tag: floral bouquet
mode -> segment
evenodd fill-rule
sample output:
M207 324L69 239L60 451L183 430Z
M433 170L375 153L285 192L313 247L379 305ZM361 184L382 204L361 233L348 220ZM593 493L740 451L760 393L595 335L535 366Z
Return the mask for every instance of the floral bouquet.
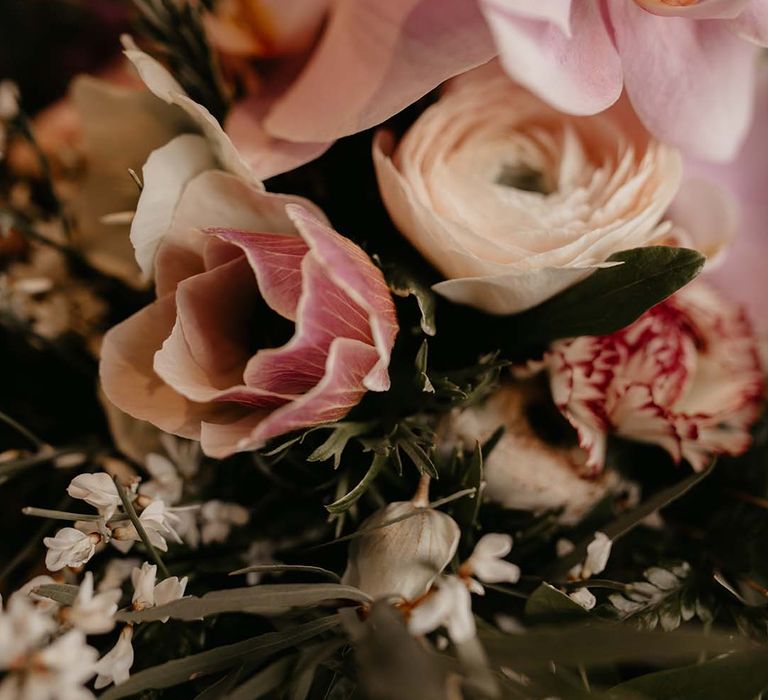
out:
M29 0L1 9L0 104L0 495L5 527L0 546L0 699L459 700L463 699L748 700L768 696L768 440L762 355L768 326L768 60L768 0Z

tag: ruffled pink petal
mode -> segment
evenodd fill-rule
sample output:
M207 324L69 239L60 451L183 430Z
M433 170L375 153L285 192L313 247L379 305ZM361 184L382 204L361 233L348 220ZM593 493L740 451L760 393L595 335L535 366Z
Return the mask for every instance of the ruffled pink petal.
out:
M322 379L315 387L300 398L266 415L249 415L238 421L227 423L206 422L202 424L201 443L206 454L220 458L238 451L257 449L265 444L271 438L302 428L341 419L358 403L366 391L362 383L372 364L376 362L377 356L374 348L359 341L347 338L337 338L330 347Z
M295 169L319 157L330 147L332 141L314 142L298 142L273 137L264 130L262 123L270 103L255 97L235 105L228 115L225 124L225 130L242 157L247 161L256 177L266 179Z
M723 161L733 157L746 134L752 115L754 72L757 49L734 35L723 22L690 20L678 17L660 17L647 12L632 2L616 2L608 5L624 70L624 84L635 109L650 131L663 140L705 159Z
M175 304L172 294L159 299L116 326L105 335L101 352L100 377L103 390L110 401L123 411L136 418L149 421L164 431L194 439L199 439L201 420L214 418L229 411L226 407L190 402L167 385L153 370L153 356L171 332L175 319Z
M244 252L255 276L262 296L270 308L287 319L296 320L297 308L302 288L302 261L309 249L304 240L298 236L270 233L254 233L225 229L212 228L205 231L232 244Z
M763 47L768 46L768 0L752 0L748 7L737 17L729 23L729 28L737 34L741 38Z
M557 0L557 6L570 6L570 35L554 22L531 19L531 12L519 12L516 4L501 0L481 0L480 5L493 32L504 69L517 81L560 110L577 115L593 114L604 110L620 97L622 86L622 66L597 3L581 1L570 3L565 0Z
M366 314L367 321L379 359L363 382L366 387L374 391L386 391L390 385L388 369L392 349L398 330L396 312L388 286L381 272L362 249L327 226L304 207L292 204L286 206L286 211L311 249L312 256L322 265L325 275ZM358 317L350 316L348 322L358 325L357 334L363 334L369 332ZM346 337L360 337L346 333Z
M448 78L487 61L495 54L492 38L475 3L462 0L341 0L334 5L328 28L299 78L275 104L264 123L265 130L274 136L300 142L321 142L328 141L372 127L400 111Z

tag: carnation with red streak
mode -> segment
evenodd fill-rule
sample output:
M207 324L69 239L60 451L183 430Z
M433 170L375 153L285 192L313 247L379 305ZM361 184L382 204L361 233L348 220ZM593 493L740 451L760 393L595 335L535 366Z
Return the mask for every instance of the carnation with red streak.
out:
M758 414L763 382L756 340L743 309L723 299L714 289L698 282L644 313L636 322L619 332L599 337L581 337L554 343L543 359L555 403L578 432L581 446L589 452L588 466L596 472L604 466L607 436L611 433L631 439L660 445L678 462L685 458L697 472L703 469L713 454L741 455L751 444L749 429Z

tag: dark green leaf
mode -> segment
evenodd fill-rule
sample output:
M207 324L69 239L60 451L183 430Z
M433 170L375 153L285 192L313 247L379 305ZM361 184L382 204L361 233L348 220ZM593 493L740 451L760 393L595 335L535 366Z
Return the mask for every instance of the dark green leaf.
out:
M388 455L375 454L372 461L371 465L362 480L350 491L332 504L325 506L328 511L335 514L342 513L348 510L365 492L381 470L388 458Z
M71 606L74 602L79 590L79 586L67 584L44 584L34 589L34 594L48 598L66 606Z
M516 317L516 330L530 341L547 342L562 338L590 335L604 335L617 331L633 322L645 311L666 298L695 278L702 269L705 259L699 252L690 249L662 246L656 246L623 251L613 255L607 260L623 264L599 269L584 280L547 301Z
M296 657L292 655L278 660L257 673L226 696L226 700L257 700L285 685Z
M761 649L736 653L703 663L645 675L614 687L611 692L612 697L623 698L628 693L634 693L636 697L657 700L712 700L716 699L739 700L752 700L768 689L768 650Z

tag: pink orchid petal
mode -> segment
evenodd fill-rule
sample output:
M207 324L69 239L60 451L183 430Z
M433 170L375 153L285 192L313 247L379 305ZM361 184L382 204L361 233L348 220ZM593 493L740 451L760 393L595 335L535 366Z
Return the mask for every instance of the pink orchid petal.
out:
M633 0L640 6L649 12L661 16L675 16L698 20L707 19L732 19L738 17L750 3L753 0L699 0L691 4L682 4L678 5L660 0Z
M571 4L570 24L571 36L555 23L529 19L530 13L521 14L511 5L503 0L481 0L480 4L496 40L502 64L509 75L558 109L572 114L585 115L600 112L615 102L620 97L622 86L622 71L621 62L607 29L597 2L575 2Z
M327 226L310 211L299 205L291 204L286 206L287 213L311 248L312 254L323 266L326 275L356 304L367 313L375 347L379 356L379 361L364 381L366 388L375 391L386 391L390 386L388 367L392 349L398 330L396 312L389 289L383 275L362 249Z
M640 118L656 136L697 156L712 160L727 160L733 157L746 134L751 119L756 48L734 36L722 22L688 20L680 17L661 17L648 13L632 1L609 4L616 44L623 60L625 88ZM692 76L682 81L679 76Z
M227 229L212 228L205 231L232 244L244 252L255 276L258 286L265 301L271 308L285 318L295 321L302 288L302 261L309 249L306 243L301 237L271 233L252 233Z
M371 346L349 338L337 338L330 347L322 380L310 391L300 398L265 416L249 415L239 421L227 423L203 422L201 433L201 443L206 454L220 458L237 451L257 449L265 444L269 439L307 426L335 421L345 416L360 400L365 392L362 381L378 358L375 349Z
M225 124L225 130L231 139L235 147L250 166L255 176L261 179L266 179L295 169L319 157L330 147L333 141L309 142L291 141L274 137L267 133L263 127L263 119L270 104L265 102L257 97L253 97L244 102L237 103L228 114Z
M324 142L363 130L382 122L419 98L448 78L487 61L495 54L492 38L475 3L459 0L340 0L334 7L327 29L298 79L274 105L264 124L265 129L274 136L296 141Z
M170 333L175 321L175 304L172 294L159 299L113 328L105 335L101 352L100 376L102 387L108 399L122 410L135 418L148 421L165 431L192 439L199 439L201 420L210 419L225 408L193 403L180 395L158 377L153 368L153 355Z
M768 46L768 0L752 0L751 4L736 18L729 23L730 29L736 33L741 38L763 47Z

